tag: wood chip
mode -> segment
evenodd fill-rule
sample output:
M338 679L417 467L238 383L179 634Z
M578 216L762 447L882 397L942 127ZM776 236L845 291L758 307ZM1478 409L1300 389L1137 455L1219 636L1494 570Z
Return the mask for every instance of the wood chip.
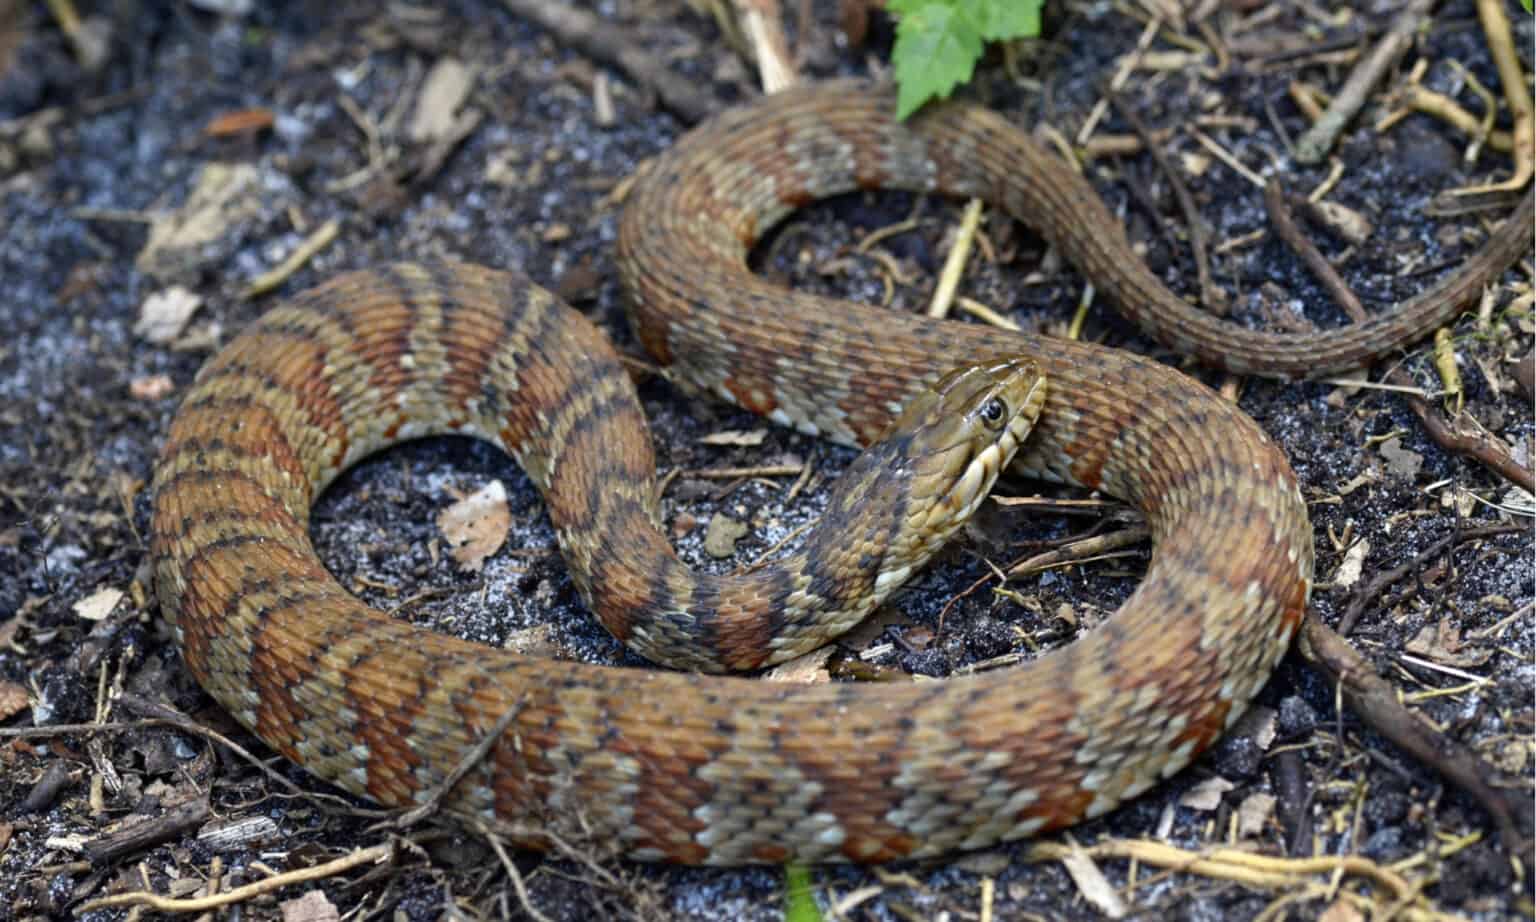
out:
M129 392L134 399L142 401L154 401L162 399L175 391L174 381L167 375L163 374L144 376L138 376L131 379L129 385Z
M226 113L214 118L205 127L204 132L208 137L223 138L245 135L253 135L271 128L275 120L273 112L266 108L252 108Z
M133 328L134 333L155 344L168 344L180 336L193 315L203 302L201 297L184 286L176 285L149 295L141 305L139 316Z
M75 603L73 609L78 616L86 620L99 622L108 617L116 607L125 594L122 590L108 587L99 590Z
M1213 776L1198 783L1183 795L1179 801L1179 805L1199 811L1206 812L1215 810L1220 804L1224 794L1234 789L1235 785L1230 781L1219 776Z

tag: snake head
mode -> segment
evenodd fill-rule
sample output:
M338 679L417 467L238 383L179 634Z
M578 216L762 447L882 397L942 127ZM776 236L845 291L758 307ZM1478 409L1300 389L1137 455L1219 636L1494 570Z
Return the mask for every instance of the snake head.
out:
M847 522L861 523L841 548L818 548L821 558L843 553L867 563L876 601L888 596L915 570L923 565L969 519L1033 427L1046 398L1045 376L1034 362L1022 358L990 359L956 368L910 400L882 438L851 463L829 499L828 513ZM880 554L868 554L859 539L867 535L881 535Z
M942 533L945 539L970 518L1034 426L1046 398L1046 380L1036 363L1022 358L989 360L956 368L939 379L928 391L911 401L890 431L907 434L906 462L912 471L914 504L907 511L912 525Z

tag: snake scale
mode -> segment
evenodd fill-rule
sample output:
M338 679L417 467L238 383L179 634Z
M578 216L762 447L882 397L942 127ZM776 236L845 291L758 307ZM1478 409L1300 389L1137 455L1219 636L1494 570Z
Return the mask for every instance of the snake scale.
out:
M875 862L980 847L1096 817L1184 767L1233 723L1288 647L1309 599L1314 551L1305 504L1284 454L1236 407L1171 368L1119 350L906 316L786 291L750 274L745 254L769 226L806 201L856 188L904 188L983 197L1044 232L1126 314L1176 348L1230 370L1290 377L1361 365L1444 320L1476 291L1452 278L1375 322L1299 338L1247 331L1194 312L1147 272L1090 186L999 117L975 106L949 103L900 126L888 91L854 82L787 92L719 116L690 133L637 180L622 215L617 260L637 336L676 383L842 443L867 444L952 367L1007 360L1044 371L1045 408L1012 468L1027 475L1102 490L1135 504L1152 528L1155 548L1144 580L1110 620L1078 641L1016 668L936 682L802 685L525 658L421 630L364 607L325 572L306 536L310 501L344 468L388 443L438 432L478 432L513 453L543 494L577 589L616 636L665 658L691 638L707 645L692 666L710 669L769 663L804 596L836 601L869 591L880 567L844 581L825 565L840 543L808 540L797 572L738 596L662 562L675 558L656 526L652 452L634 393L611 349L592 325L519 276L463 265L399 265L343 275L267 313L204 368L177 415L157 470L151 544L157 590L191 672L219 703L277 751L345 789L387 805L411 806L440 793L442 809L540 846L554 835L579 835L633 858L717 865L798 860ZM1499 269L1530 249L1531 198L1512 219L1470 261ZM439 792L448 774L495 729L505 729L456 784Z

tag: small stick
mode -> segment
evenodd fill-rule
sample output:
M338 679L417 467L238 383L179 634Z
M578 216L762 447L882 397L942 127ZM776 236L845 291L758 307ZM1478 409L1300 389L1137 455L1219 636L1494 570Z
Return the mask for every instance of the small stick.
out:
M1145 525L1136 525L1113 532L1084 539L1037 555L1009 567L1006 572L1009 577L1027 574L1066 564L1088 562L1097 556L1147 540L1150 536L1150 531Z
M1190 128L1189 133L1194 139L1235 172L1247 180L1256 187L1262 189L1266 184L1265 179L1238 160L1234 155L1204 133L1194 128Z
M1297 162L1307 165L1321 162L1333 147L1339 134L1364 104L1367 97L1382 77L1405 53L1433 5L1431 0L1412 0L1395 19L1390 28L1366 57L1362 58L1320 119L1299 138L1296 147Z
M1448 451L1474 459L1489 469L1530 493L1536 493L1536 477L1531 470L1520 465L1498 441L1482 430L1465 431L1433 410L1424 398L1405 394L1409 407L1420 420L1426 431L1435 442ZM1399 369L1394 369L1389 376L1394 382L1405 385L1409 383L1408 376Z
M755 56L761 84L765 93L772 94L796 84L799 78L788 52L783 30L782 16L777 0L732 0Z
M1367 726L1389 739L1462 790L1473 796L1493 818L1508 854L1521 857L1529 867L1533 862L1533 842L1520 831L1515 818L1524 808L1502 790L1495 771L1475 755L1413 714L1397 700L1396 688L1376 674L1362 656L1317 617L1311 613L1304 618L1298 646L1302 656L1332 680L1341 691L1350 708Z
M804 469L805 464L780 464L745 467L706 468L686 471L686 476L701 479L736 479L760 477L778 477L800 475Z
M630 41L623 30L582 9L543 0L503 0L504 5L515 15L534 23L553 34L558 41L622 71L639 84L654 91L662 106L687 123L697 123L719 108L718 102L708 93L700 91L695 82L669 71L655 54Z
M1428 563L1454 545L1463 542L1528 530L1522 525L1498 525L1457 531L1436 541L1412 559L1398 566L1376 574L1355 589L1337 629L1339 636L1349 636L1367 607L1382 598L1386 590L1410 574L1421 573Z
M1512 133L1514 168L1512 175L1506 181L1454 190L1456 195L1470 195L1493 191L1519 190L1529 182L1536 171L1536 104L1526 86L1525 78L1514 48L1509 19L1498 0L1478 0L1477 8L1514 122Z
M356 867L388 859L394 855L395 846L390 843L359 850L333 861L280 874L219 894L195 898L175 899L144 891L123 893L86 902L77 908L77 913L88 913L99 909L123 906L146 906L159 912L200 912L241 903L272 892L288 885L327 878Z
M334 218L327 221L296 247L292 253L277 266L252 280L241 294L247 298L257 297L278 287L338 236L341 222Z
M1272 179L1264 187L1264 200L1271 224L1277 235L1299 255L1309 270L1335 301L1357 323L1365 323L1369 318L1360 302L1312 241L1302 234L1286 204L1283 190L1278 180Z
M940 275L933 298L927 311L927 316L934 318L943 318L947 316L961 277L970 254L982 213L982 200L973 198L968 202Z

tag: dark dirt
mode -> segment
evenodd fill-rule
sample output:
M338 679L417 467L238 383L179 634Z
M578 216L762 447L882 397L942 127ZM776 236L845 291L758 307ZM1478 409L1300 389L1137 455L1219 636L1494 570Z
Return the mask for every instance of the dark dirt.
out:
M0 697L23 695L4 727L94 721L113 686L172 706L238 740L311 792L324 789L234 726L185 676L145 587L146 480L181 391L210 351L282 297L340 269L443 254L523 270L577 304L632 352L611 257L622 181L686 128L624 78L609 74L617 119L597 123L591 87L601 68L488 2L445 6L298 5L228 21L189 5L113 7L110 51L100 71L84 73L41 8L23 11L1 48L0 148ZM332 799L296 799L199 737L157 727L89 738L79 732L0 745L0 919L65 915L85 900L136 887L187 896L218 859L230 887L385 841ZM1193 851L1233 842L1236 809L1257 794L1287 795L1244 844L1274 855L1362 855L1423 884L1425 905L1479 921L1530 916L1531 893L1478 805L1334 706L1334 690L1293 654L1258 700L1279 736L1244 727L1174 780L1069 836L1079 843L1152 837ZM510 459L465 440L404 445L359 466L329 492L314 515L315 542L334 573L369 602L484 643L533 643L552 655L637 666L577 604L537 497ZM1434 446L1399 398L1384 391L1246 381L1239 402L1286 450L1310 500L1318 550L1316 613L1335 624L1355 591L1334 583L1353 541L1369 540L1359 587L1457 529L1529 519L1498 508L1519 502L1503 480ZM1530 533L1461 543L1367 605L1351 640L1428 721L1515 778L1530 803L1536 724ZM925 675L1068 638L1102 619L1133 587L1146 551L979 590L939 612L998 563L1098 527L1097 520L993 511L896 601L892 625L852 653ZM1335 152L1345 169L1333 199L1368 216L1375 234L1340 260L1347 280L1374 311L1415 293L1465 258L1495 214L1429 219L1422 209L1436 191L1508 175L1503 154L1463 163L1464 138L1419 114L1381 135L1363 117ZM687 559L724 569L752 560L815 515L848 452L774 429L757 448L705 447L701 435L762 427L744 414L683 399L661 381L641 375L663 472L807 460L817 473L791 505L782 501L794 478L672 481L664 509ZM1207 115L1204 130L1247 164L1305 193L1329 171L1295 166L1285 147L1307 124L1285 93L1294 76L1335 88L1348 70L1335 53L1266 62L1260 41L1219 74L1192 66L1133 74L1124 95L1150 125L1172 128ZM1061 863L1025 861L1026 844L886 871L815 868L811 878L824 908L872 886L847 919L980 919L984 888L994 886L993 919L1099 919ZM787 283L879 302L883 267L851 249L867 232L919 212L919 228L882 244L913 281L895 288L893 310L924 305L958 207L894 194L848 197L798 213L760 248L760 270ZM550 918L780 919L784 871L668 869L613 863L611 884L580 863L517 855L533 906ZM518 902L493 854L477 839L438 836L389 867L361 869L247 904L249 917L276 918L278 903L317 887L348 917L519 916ZM971 90L1024 125L1049 124L1073 138L1144 23L1104 4L1054 4L1050 36L1016 82L990 59ZM1488 323L1466 318L1454 328L1471 412L1529 465L1536 423L1509 370L1533 345L1529 266L1506 273ZM1314 918L1332 903L1325 877L1300 877L1275 891L1108 859L1099 862L1136 919L1248 919L1286 898L1267 918ZM986 223L1000 262L975 259L961 292L1008 313L1027 328L1059 333L1082 285L1029 231L993 217ZM753 94L747 72L711 22L667 1L602 5L629 36L726 103ZM136 270L152 213L181 206L204 166L218 160L255 169L257 207L170 270ZM1241 324L1262 325L1295 307L1324 327L1344 319L1274 236L1216 254L1213 271ZM1161 277L1183 294L1196 292L1183 221L1148 156L1086 167ZM78 848L124 820L155 815L192 792L208 792L216 817L271 820L266 838L215 848L192 834L92 867ZM399 124L435 61L451 54L478 74L467 104L485 117L433 172L433 152L401 139ZM506 546L477 576L460 573L442 551L436 512L494 477L507 485L514 524ZM1259 192L1180 132L1169 143L1218 245L1267 226ZM1456 93L1455 59L1490 88L1499 85L1470 3L1447 3L1401 71L1425 56L1432 88ZM204 297L186 351L152 344L132 333L141 302L174 282ZM869 48L847 50L828 10L807 43L808 76L854 72L888 56L891 29L878 17ZM341 235L273 295L247 300L240 291L329 218L341 220ZM1181 363L1095 304L1084 335ZM276 125L254 137L210 138L204 129L215 117L254 106L272 110ZM709 519L721 512L750 525L731 560L712 560L701 550ZM1247 34L1281 39L1331 27L1284 6ZM85 621L72 607L104 587L128 591L109 617ZM1142 181L1180 241L1171 247L1126 189ZM1218 777L1232 784L1213 806L1180 805L1192 789ZM38 780L61 765L69 772L56 796L24 804ZM1392 13L1372 7L1337 29L1381 30ZM175 387L162 397L135 396L129 385L164 373ZM385 128L372 144L339 98ZM1426 345L1403 363L1432 388ZM1362 881L1345 877L1342 892L1392 902ZM1220 31L1252 15L1220 10L1208 22ZM1531 48L1531 18L1517 15L1517 48ZM1346 245L1320 235L1325 252L1340 258ZM1292 815L1309 822L1292 848ZM1129 131L1112 113L1099 132Z

